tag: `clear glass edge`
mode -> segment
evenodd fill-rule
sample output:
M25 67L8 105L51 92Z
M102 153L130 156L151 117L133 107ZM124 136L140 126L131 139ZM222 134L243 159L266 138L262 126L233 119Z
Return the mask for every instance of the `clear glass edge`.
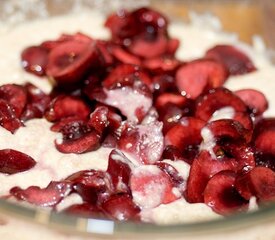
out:
M199 222L164 225L157 225L149 223L124 222L114 221L109 219L93 218L86 218L60 213L53 212L39 208L31 208L0 199L0 208L1 214L7 214L12 217L26 221L32 222L37 224L41 224L48 227L66 232L70 232L78 235L81 234L88 234L100 236L122 236L126 236L129 234L133 234L141 236L147 234L160 235L164 233L168 233L172 236L173 234L192 235L197 235L215 233L228 230L234 230L250 228L257 225L266 223L275 220L275 204L270 204L260 208L259 210L251 212L235 214L221 219L216 219ZM95 224L103 226L109 226L100 231L92 226Z

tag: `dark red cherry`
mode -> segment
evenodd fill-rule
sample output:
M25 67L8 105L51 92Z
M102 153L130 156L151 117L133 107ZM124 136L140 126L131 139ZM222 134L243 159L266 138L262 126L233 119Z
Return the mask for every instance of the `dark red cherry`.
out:
M237 144L237 142L242 143L249 143L251 139L251 135L252 135L250 131L243 127L244 126L237 121L230 119L219 119L221 120L217 120L209 122L206 126L211 132L212 134L219 143L221 143L224 141L236 142L234 143Z
M139 57L132 54L128 52L124 49L123 48L118 46L114 46L113 48L112 46L112 53L115 58L121 62L125 64L141 65L141 61Z
M156 98L154 106L155 106L157 110L161 110L161 108L167 108L166 104L170 103L174 104L179 107L181 108L185 105L187 104L188 100L187 98L179 94L175 93L162 93Z
M168 19L163 15L159 12L153 9L146 7L142 7L133 11L131 14L134 18L136 21L138 25L136 25L140 28L141 34L147 35L148 38L151 35L156 35L156 33L166 34L166 32L168 24Z
M85 170L77 172L73 174L66 178L66 182L67 181L71 183L73 187L73 191L80 195L84 201L94 205L98 205L98 206L104 201L112 194L114 190L110 176L107 172L98 170L91 169L93 170Z
M84 203L80 204L75 204L71 205L67 208L62 211L63 212L67 214L71 214L76 215L81 217L94 218L104 216L104 215L97 206L94 205L89 203Z
M179 171L174 168L171 164L164 162L157 162L156 165L170 177L173 183L173 184L181 193L185 190L186 184L185 180L183 178L179 173Z
M263 114L266 110L268 107L268 102L264 94L257 90L251 89L244 89L233 92L238 96L238 97L242 99L244 103L248 106L252 114L257 116Z
M49 95L43 92L42 90L30 83L28 83L24 85L27 93L27 104L20 118L22 121L26 121L35 118L42 118L44 115L45 111L49 104L51 99Z
M189 164L190 162L184 158L182 152L176 147L172 145L167 145L164 149L162 156L161 160L162 159L168 159L173 161L182 160L187 161Z
M82 153L90 151L93 151L99 148L100 144L100 139L101 137L99 133L93 128L89 126L85 122L81 121L75 121L69 123L62 127L60 131L62 134L62 138L59 138L55 140L55 145L57 149L58 150L63 153Z
M197 98L199 95L210 88L216 88L222 86L226 80L228 75L223 65L219 63L214 61L201 59L202 60L197 60L184 65L177 70L176 75L176 85L179 91L184 95L193 99Z
M14 133L19 127L23 126L23 124L20 120L15 114L15 112L14 108L10 105L9 105L7 101L0 99L0 126L4 128L12 133Z
M255 155L255 161L257 166L260 166L269 168L274 171L275 171L275 155L270 153L268 153L256 152Z
M26 90L22 86L14 84L6 84L1 86L0 87L0 99L2 99L6 101L14 108L15 114L19 119L21 115L27 102L27 95Z
M248 114L247 107L243 101L237 96L235 95L229 90L225 88L215 88L217 89L213 89L209 90L209 92L198 98L195 112L195 116L202 119L203 120L208 121L212 116L212 114L216 111L221 109L225 107L232 107L234 110L234 114L239 113L237 112L247 113L248 116ZM247 122L245 119L243 122Z
M45 118L49 121L53 122L61 120L62 118L73 117L77 117L80 119L87 119L90 113L90 110L86 103L81 99L77 97L64 95L59 95L51 101L45 113Z
M18 200L25 201L38 206L45 207L52 207L56 205L60 202L67 196L70 194L71 190L71 186L69 183L63 182L54 182L54 181L49 183L49 184L46 188L42 188L35 186L31 186L24 190L19 187L14 187L10 190L10 194L16 198Z
M171 73L173 73L177 69L180 64L180 61L175 58L171 57L154 57L156 58L145 59L147 60L143 61L143 66L151 72L158 74Z
M140 81L147 85L149 88L151 85L151 80L149 76L137 66L129 64L121 64L114 68L104 80L102 83L103 86L108 89L119 88L125 86L133 86L135 81Z
M213 59L224 64L228 70L231 75L235 75L244 74L255 71L257 69L256 68L250 58L241 50L233 46L229 45L218 45L206 51L206 57L209 58Z
M140 220L140 215L139 217L140 209L133 201L130 195L126 194L115 194L117 195L113 195L108 199L102 203L101 207L105 213L113 219L123 221L132 220L136 220L134 221Z
M167 50L166 50L168 55L173 55L175 54L177 50L180 45L180 43L179 39L175 38L170 38L168 41L167 46Z
M187 115L189 115L189 111L190 109L188 107L184 108L178 106L172 103L169 102L165 104L165 105L158 109L159 117L159 119L162 123L163 121L163 133L165 134L174 126L179 122L181 118Z
M111 50L110 50L113 44L109 41L99 40L96 41L97 48L101 56L102 60L104 66L110 66L114 64L114 58L111 54Z
M25 48L21 55L21 63L25 70L38 76L44 76L46 71L48 61L48 57L49 53L48 49L42 46L33 46Z
M248 201L243 198L238 192L235 187L235 182L236 174L231 171L221 171L213 176L209 181L205 189L204 194L204 199L205 203L209 206L216 212L223 215L233 214L234 212L244 210L248 208Z
M108 127L109 123L108 116L109 110L108 108L104 106L99 106L101 107L97 107L90 115L90 118L88 122L88 124L94 128L98 133L102 134L107 127Z
M153 122L147 125L138 125L134 127L127 128L123 131L121 136L118 142L118 148L128 153L141 163L146 164L152 164L160 159L163 151L164 143L163 144L162 124L159 122Z
M153 208L159 206L160 204L164 204L172 202L178 199L181 196L174 191L173 190L173 183L170 177L156 166L152 165L144 165L134 169L131 176L130 181L130 188L132 192L134 202L142 208Z
M110 15L106 20L105 23L105 27L109 28L111 32L112 36L113 41L121 41L124 39L130 38L134 36L139 30L135 25L135 19L131 17L129 12L125 10L120 10L115 13Z
M107 171L110 175L112 179L113 184L115 187L117 192L129 192L129 181L131 172L134 167L133 163L120 151L115 149L110 152L108 164Z
M169 129L165 135L165 142L166 146L168 145L172 145L179 149L184 157L191 160L195 157L198 152L199 145L202 141L201 130L205 125L204 121L200 119L192 117L184 117L176 124L170 129Z
M236 185L237 189L242 196L248 200L253 196L255 196L262 201L274 201L275 199L275 172L268 168L264 167L255 167L250 171L237 177L236 181Z
M4 149L0 150L0 172L3 173L9 174L13 174L26 171L32 168L36 165L36 161L32 158L26 154L23 153L12 149Z
M60 44L51 51L48 57L48 62L47 66L46 75L56 80L59 85L65 85L75 83L81 81L84 76L90 68L97 65L98 61L98 53L96 47L95 41L87 42L75 41L67 41Z
M172 92L177 92L177 89L174 82L175 80L173 76L168 74L160 74L162 75L157 75L152 79L153 83L153 88L155 96L156 95L163 93Z
M275 135L275 119L273 118L266 118L268 119L263 119L257 123L257 124L254 131L254 144L257 151L265 155L275 155L275 147L273 143L274 143Z
M238 163L235 158L230 158L226 156L218 157L213 156L211 153L205 150L202 150L192 163L187 183L186 197L187 201L193 203L204 202L204 191L207 184L210 178L217 173L224 170L229 170L234 171L238 168Z
M130 46L129 49L130 52L139 57L145 58L148 59L152 58L159 57L166 53L167 45L168 42L166 37L162 36L158 36L157 38L152 41L151 39L147 40L148 39L139 38L135 39Z

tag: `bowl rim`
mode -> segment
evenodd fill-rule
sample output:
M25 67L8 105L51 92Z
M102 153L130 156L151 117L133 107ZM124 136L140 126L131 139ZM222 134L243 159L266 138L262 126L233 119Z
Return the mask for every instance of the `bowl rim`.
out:
M257 210L244 213L245 212L231 215L231 216L198 222L174 224L160 225L150 223L126 221L128 222L122 222L98 217L92 218L86 218L60 212L60 213L42 209L37 207L29 207L21 204L10 202L4 199L0 199L0 206L1 214L8 214L8 215L31 223L43 225L52 229L59 230L68 233L68 232L79 235L84 234L94 235L102 237L111 236L128 236L132 234L136 236L142 236L146 234L162 235L163 234L168 233L172 236L174 234L181 234L181 236L209 234L248 228L261 224L267 223L275 220L275 203L268 204L261 207Z

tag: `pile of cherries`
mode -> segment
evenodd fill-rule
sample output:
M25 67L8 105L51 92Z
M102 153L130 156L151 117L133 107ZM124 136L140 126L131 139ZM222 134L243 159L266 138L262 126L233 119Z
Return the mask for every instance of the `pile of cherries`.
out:
M144 208L152 208L184 198L191 203L207 203L215 212L225 215L248 209L250 199L254 196L259 204L275 199L275 118L266 119L262 116L268 105L266 98L261 92L251 89L246 89L233 92L222 86L230 75L248 74L257 70L252 62L241 50L229 45L218 45L208 50L203 57L187 62L181 61L174 56L180 41L170 37L167 30L168 20L163 15L149 8L141 8L131 12L120 10L106 19L105 26L111 30L111 40L96 40L82 33L71 35L63 34L58 39L43 42L39 45L26 48L21 54L22 64L26 71L39 76L46 76L54 85L52 92L48 95L30 83L23 85L7 84L0 87L0 125L14 134L27 121L34 118L44 118L53 123L50 130L63 134L61 139L56 139L54 143L57 150L65 154L70 153L80 154L96 150L102 146L114 149L110 153L107 171L90 169L74 173L65 179L50 182L46 188L31 186L26 189L14 187L10 190L10 196L40 206L55 208L64 199L72 193L78 194L83 199L83 203L70 206L65 212L91 216L103 215L118 220L140 220L139 212ZM13 174L31 169L37 163L30 156L11 149L1 149L0 154L0 173ZM192 166L187 182L176 169L164 160L184 161ZM220 112L231 112L231 117L212 119Z

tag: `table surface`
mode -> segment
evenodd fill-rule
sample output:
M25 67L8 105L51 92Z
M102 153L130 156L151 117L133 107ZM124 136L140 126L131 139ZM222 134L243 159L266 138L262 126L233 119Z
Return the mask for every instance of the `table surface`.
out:
M185 0L181 0L163 1L161 5L160 5L158 0L152 0L153 6L163 12L172 12L176 16L187 20L190 9L200 13L207 11L212 13L219 18L225 31L234 32L238 33L240 40L251 43L253 35L263 36L268 45L272 45L275 46L275 43L274 32L271 41L271 35L272 33L265 22L272 21L274 29L275 29L275 1L271 0L255 0L237 1L215 0L209 1L201 0L197 1ZM266 13L267 7L273 14ZM268 1L271 3L272 7L266 5Z

